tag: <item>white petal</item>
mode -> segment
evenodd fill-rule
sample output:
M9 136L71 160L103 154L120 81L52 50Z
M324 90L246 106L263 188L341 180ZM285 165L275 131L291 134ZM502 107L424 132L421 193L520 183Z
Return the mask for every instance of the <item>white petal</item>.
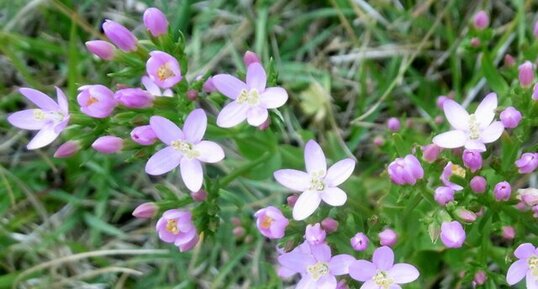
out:
M327 174L325 178L325 182L328 186L335 187L341 184L349 178L353 172L355 165L355 161L349 158L337 162L328 169Z
M147 76L143 76L141 80L142 83L145 88L148 92L154 96L161 96L161 91L159 87Z
M304 154L306 169L309 174L321 174L318 176L323 177L326 173L327 167L326 160L325 156L319 144L315 140L311 140L306 144Z
M449 99L444 102L443 107L444 112L447 119L453 128L460 130L467 130L469 127L469 115L465 109L460 105L454 101Z
M247 120L250 125L255 126L259 126L265 122L267 120L268 116L268 112L266 108L259 106L257 107L253 107L248 110L247 116Z
M195 159L189 159L186 157L182 157L180 164L180 169L182 178L187 188L193 192L197 192L201 189L203 181L203 171L202 166L199 160Z
M47 126L43 128L34 136L34 137L27 146L27 149L32 150L41 148L51 143L59 136L59 132L56 132L54 128L51 126Z
M67 114L68 112L68 99L64 93L60 88L56 87L58 105L62 111L63 112Z
M47 111L60 111L61 109L57 103L51 98L47 95L37 90L30 88L20 88L19 91L22 94L29 100L39 107L40 108Z
M323 201L328 204L332 206L342 206L347 200L347 196L345 192L339 188L337 187L328 187L320 194Z
M225 156L224 152L221 146L214 142L210 141L202 141L195 145L194 149L200 153L200 156L196 158L202 162L211 163L215 163L221 161Z
M310 187L311 183L311 178L307 173L300 171L292 169L283 169L274 172L274 176L277 181L282 185L292 190L297 191L306 191Z
M207 126L207 117L205 111L202 109L195 109L188 115L185 121L183 129L184 134L186 139L192 143L198 143L203 137L205 133Z
M243 89L246 89L246 84L232 75L224 74L220 74L212 77L212 81L217 90L224 95L232 99L236 99L240 94Z
M400 264L395 264L387 273L396 283L400 284L404 284L409 283L415 280L419 277L419 273L417 269L413 266L408 264L402 263L398 263Z
M265 71L263 67L260 63L257 62L250 64L247 69L246 79L246 83L249 89L255 89L259 92L265 91L266 83L267 79Z
M469 138L465 144L465 148L469 150L473 150L477 151L482 152L486 151L486 147L485 147L484 143L480 142L481 141L471 140Z
M497 95L494 93L490 93L484 98L477 108L475 112L475 116L478 123L481 129L488 127L493 120L495 115L495 110L498 104L497 101Z
M235 126L244 121L247 117L248 105L239 104L235 100L225 106L220 112L217 118L217 124L219 127L228 128Z
M8 116L7 121L12 125L18 128L28 130L38 130L42 129L45 124L45 120L39 120L35 118L35 114L40 112L42 109L29 109L25 110L19 111Z
M509 285L513 285L521 281L525 276L529 268L526 260L518 260L512 264L509 268L506 275L506 280Z
M463 131L457 130L453 130L438 135L433 138L432 142L438 146L444 148L458 148L464 146L467 140L467 136L466 135Z
M275 108L277 108L285 104L288 98L288 94L287 94L286 90L280 87L271 87L273 88L268 88L261 94L260 99L261 104L266 108L270 109Z
M146 173L153 175L161 175L170 171L177 167L179 165L182 155L172 147L168 146L160 150L151 157L146 164L145 169Z
M495 121L480 133L480 137L482 142L486 143L490 143L495 141L500 138L504 130L504 127L501 121Z
M321 201L321 199L318 192L312 191L305 191L300 195L295 204L293 210L293 218L299 221L303 220L307 218L314 213L314 212L318 207Z
M526 289L538 289L538 283L536 278L530 270L526 275Z
M180 128L174 123L166 118L159 116L152 116L150 119L150 124L152 129L161 141L168 145L173 141L181 139L184 139L184 135Z

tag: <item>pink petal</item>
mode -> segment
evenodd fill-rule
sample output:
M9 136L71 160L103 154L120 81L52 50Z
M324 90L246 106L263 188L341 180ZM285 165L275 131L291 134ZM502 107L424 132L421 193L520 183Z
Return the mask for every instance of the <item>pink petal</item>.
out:
M394 261L394 254L391 248L386 246L384 246L375 250L372 259L373 263L377 266L378 269L385 271L387 271L393 267Z
M268 116L268 111L266 108L259 106L255 107L253 107L248 110L247 115L247 120L250 125L255 126L259 126L265 122L267 120Z
M41 148L51 143L59 136L59 132L58 132L53 128L55 127L47 126L41 129L27 145L27 149L32 150Z
M317 245L313 245L310 247L312 255L313 255L317 262L329 262L331 258L331 249L326 243L322 243Z
M57 98L58 104L60 108L64 113L68 113L68 100L66 96L62 90L60 88L56 87Z
M463 131L457 130L453 130L446 132L438 135L433 138L432 142L438 146L444 148L458 148L464 146L467 140L467 136L466 135Z
M213 84L220 93L230 98L235 100L240 94L243 89L246 89L247 85L245 83L233 76L228 74L219 74L212 77Z
M478 123L481 129L488 127L493 120L495 116L495 110L498 104L497 101L497 96L495 93L491 93L486 96L478 106L475 112L475 116Z
M246 80L247 87L250 89L255 89L260 93L264 91L266 86L266 83L267 79L265 71L263 67L260 63L256 62L249 65L247 69Z
M322 200L326 203L332 206L342 206L347 200L347 196L345 192L339 188L337 187L327 187L320 195Z
M526 260L519 260L515 262L509 267L506 277L506 280L509 285L513 285L521 281L525 276L528 271L529 270L528 265Z
M364 282L371 279L377 272L377 267L371 262L364 260L359 260L352 262L349 267L349 275L354 279L358 281Z
M20 88L19 91L22 94L29 100L39 107L40 108L47 111L59 111L61 110L57 103L51 98L45 94L37 90L30 88Z
M141 79L141 81L143 85L148 92L154 96L159 96L161 95L161 91L159 87L147 76L143 76Z
M355 165L355 161L349 158L337 162L328 169L327 174L325 178L325 183L329 186L333 187L337 186L341 184L349 178L353 172Z
M274 176L277 181L282 185L292 190L302 192L308 190L311 184L311 177L307 173L300 171L292 169L283 169L274 172Z
M298 273L302 273L306 271L306 267L315 263L316 261L311 254L306 254L298 247L291 251L291 252L280 255L278 259L279 264L288 269Z
M234 101L225 106L220 112L217 118L217 124L219 127L228 128L235 126L244 121L247 117L247 112L250 106L246 105L240 104Z
M465 148L469 150L477 151L482 152L486 151L486 146L482 142L475 140L467 140L465 144Z
M413 266L409 264L401 263L397 264L396 264L386 273L397 283L402 284L409 283L415 280L419 277L419 273L417 269Z
M495 121L485 129L481 132L480 137L482 142L486 143L490 143L495 141L500 138L504 130L504 125L499 121Z
M295 288L296 289L317 289L318 287L317 281L311 278L309 274L304 274L303 276L302 274L302 279L298 282Z
M182 178L187 188L193 192L199 191L201 189L203 181L203 171L201 163L196 159L189 159L186 157L182 157L180 164L180 169Z
M285 104L288 98L288 94L287 94L286 90L280 87L271 87L273 88L268 88L261 94L260 98L260 102L265 108L270 109L276 108L280 107Z
M514 255L519 259L525 259L530 257L534 255L535 254L535 250L536 248L530 243L524 243L517 247L514 253Z
M38 130L42 129L45 124L45 121L36 119L34 115L35 115L36 111L41 111L41 109L28 109L26 110L18 111L8 116L7 121L12 125L18 128L28 130Z
M324 154L321 148L318 143L313 140L311 140L306 143L304 154L306 169L309 174L318 174L319 178L325 176L327 168L326 159Z
M349 274L349 268L351 264L355 261L356 261L354 257L350 255L344 254L333 256L329 264L329 266L331 273L338 276L338 275L342 275Z
M184 134L186 139L192 143L198 143L203 137L205 133L207 125L207 118L206 114L203 109L195 109L188 115L185 121L183 129Z
M447 99L443 104L444 113L447 119L453 128L460 130L467 130L469 127L469 115L465 109L460 105L451 99Z
M337 283L336 277L334 275L330 274L325 274L327 275L322 276L317 282L315 287L313 288L320 289L336 289Z
M359 288L362 289L379 289L382 287L380 287L372 280L368 280ZM391 289L393 288L388 288Z
M321 199L318 192L312 191L304 191L299 197L296 202L293 208L293 212L292 214L294 219L300 221L305 219L314 213L314 212L318 207L321 201Z
M528 271L526 275L526 289L538 289L538 281L537 279L531 271Z
M150 124L152 129L160 140L169 146L172 141L184 139L184 135L180 128L176 124L169 120L163 117L159 116L152 116L150 119Z
M202 141L200 142L194 146L194 149L200 153L200 156L196 158L202 162L211 163L215 163L221 161L225 156L224 152L221 146L214 142L210 141Z
M161 175L170 171L177 167L180 163L182 156L179 152L172 147L168 146L160 150L151 157L146 164L145 169L146 173L153 175Z

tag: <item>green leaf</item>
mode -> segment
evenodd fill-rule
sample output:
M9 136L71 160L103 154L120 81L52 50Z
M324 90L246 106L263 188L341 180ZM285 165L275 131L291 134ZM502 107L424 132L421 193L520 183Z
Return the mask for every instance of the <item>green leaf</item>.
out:
M501 75L497 69L494 65L492 59L488 53L484 53L484 54L481 60L481 64L482 72L487 81L489 86L497 93L503 95L507 93L509 89L509 87L505 79Z

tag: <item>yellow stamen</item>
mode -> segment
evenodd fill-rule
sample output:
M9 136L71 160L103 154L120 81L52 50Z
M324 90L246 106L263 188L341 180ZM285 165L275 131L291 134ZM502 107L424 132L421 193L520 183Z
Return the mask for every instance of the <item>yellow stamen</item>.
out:
M167 219L166 230L169 232L175 235L179 233L179 230L177 226L177 221L173 219L169 219L168 221Z
M157 72L159 80L162 81L163 81L171 77L175 76L174 72L170 69L168 64L164 64L159 67Z
M315 264L307 267L307 271L308 271L312 279L316 280L316 281L320 279L322 276L326 275L329 271L329 267L327 263L323 262L319 262Z
M273 219L271 217L265 216L264 216L260 225L261 227L261 228L265 229L269 229L273 222Z

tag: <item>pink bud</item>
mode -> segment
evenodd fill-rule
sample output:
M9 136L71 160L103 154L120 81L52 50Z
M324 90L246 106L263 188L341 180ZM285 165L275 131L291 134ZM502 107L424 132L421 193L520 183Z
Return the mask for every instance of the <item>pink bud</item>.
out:
M396 132L400 130L401 126L399 119L395 118L396 117L392 117L387 120L387 128L393 132Z
M479 271L475 273L473 281L473 286L478 286L482 285L486 282L487 278L487 276L485 272L483 271Z
M439 96L436 101L436 104L438 108L442 110L443 108L444 102L449 99L450 99L449 97L445 96Z
M463 227L460 223L456 221L450 222L443 222L441 226L441 230L440 237L444 245L448 248L460 248L463 244L466 238L466 234Z
M66 158L71 156L78 152L80 149L80 145L78 141L67 141L58 147L58 148L54 154L55 159L56 158Z
M271 118L269 116L262 124L257 127L258 130L263 131L270 127L271 122Z
M430 144L422 147L423 157L422 155L423 160L429 163L432 163L436 161L440 154L442 150L442 148L434 144Z
M206 200L207 196L207 192L203 189L195 192L191 192L191 197L196 201L201 202L205 200Z
M104 154L112 154L120 151L123 147L123 141L121 138L114 136L102 136L93 142L92 146L95 150Z
M291 195L287 197L287 202L288 206L293 207L294 207L295 204L298 198L298 196L296 195Z
M118 104L114 98L114 92L107 87L102 85L96 84L98 85L85 85L78 88L79 93L77 96L77 101L80 107L81 112L89 116L96 118L104 118L110 116L113 111Z
M143 126L139 126L134 128L131 132L131 139L135 142L141 145L150 145L154 143L157 139L157 137L155 133L152 129L150 125L145 125Z
M486 189L487 183L486 179L484 177L480 176L476 176L472 178L470 182L470 186L473 192L478 193L484 193Z
M489 17L487 13L485 11L481 10L482 11L477 12L474 17L473 19L473 23L476 29L477 28L478 30L482 30L489 26Z
M534 27L533 32L534 36L538 38L538 21L536 21L534 25Z
M320 223L315 223L317 224L311 225L312 224L307 225L305 232L305 239L312 245L317 245L321 244L325 242L326 233L321 227Z
M232 232L236 238L240 238L244 236L246 232L244 228L240 226L239 227L235 227L232 231Z
M533 89L532 98L534 101L538 101L538 83L536 84L535 84Z
M342 280L338 281L336 289L349 289L349 288L345 280Z
M526 174L531 173L538 168L538 153L534 153L526 152L528 153L523 153L519 159L515 162L516 167L517 167L520 174Z
M162 11L153 7L146 10L143 15L143 21L145 26L152 36L157 37L167 33L169 23L166 17Z
M461 208L457 208L459 209L456 209L455 213L459 220L463 221L461 222L471 223L477 220L477 215L473 212L466 209Z
M500 119L505 128L512 128L510 129L516 128L519 124L522 118L522 116L520 112L513 107L511 106L509 107L508 107L500 113Z
M410 154L403 158L398 158L389 164L388 169L388 173L390 178L392 182L398 185L405 185L407 184L412 185L416 184L416 181L423 178L424 174L424 171L420 163L417 158L413 155Z
M499 201L505 201L510 199L511 193L511 186L508 182L504 181L496 184L494 190L494 195L496 200Z
M190 89L192 90L188 90L186 94L187 98L191 101L195 101L197 99L198 95L198 91L194 90Z
M502 238L506 239L507 240L513 240L515 237L516 233L514 227L510 226L503 226L502 229Z
M513 67L511 66L515 65L515 60L512 55L508 54L507 53L504 57L504 65L507 67Z
M217 91L217 90L213 82L212 77L209 77L204 83L202 88L204 92L209 93L211 93Z
M469 150L465 149L463 152L462 157L464 165L472 171L470 172L475 172L481 168L482 166L482 157L479 151Z
M521 65L519 67L519 77L520 85L524 88L530 87L534 79L534 76L533 65L530 61L526 61Z
M138 40L129 30L122 25L118 23L108 19L107 18L102 26L103 30L105 34L113 44L114 44L120 49L126 52L136 51L137 45Z
M383 246L387 246L391 247L396 244L397 240L397 236L396 232L391 229L386 229L381 232L380 232L378 236L380 240L380 244Z
M324 219L323 219L321 223L322 228L328 233L332 233L336 231L337 231L339 224L335 219L328 217Z
M147 202L140 205L136 207L132 214L134 217L143 219L150 218L154 217L158 211L158 207L155 203L151 202Z
M519 189L517 198L528 207L532 207L538 205L538 189L534 188L527 188L523 189Z
M439 125L440 123L441 125L444 121L444 117L440 115L439 115L435 117L434 122Z
M285 230L289 223L288 219L286 218L278 208L271 206L258 210L255 214L257 227L261 234L268 238L273 239L278 239L282 238L285 234Z
M91 53L104 60L110 60L114 58L115 52L115 46L110 43L106 41L100 40L93 40L91 41L87 41L85 44L87 48Z
M350 242L353 249L357 251L362 251L366 250L369 244L369 240L367 236L364 233L360 232L359 232L352 238L351 238Z
M470 43L471 46L475 48L479 47L481 43L480 39L476 37L472 37L474 38L471 38Z
M237 217L232 217L231 219L231 223L235 226L241 226L242 224L241 219Z
M246 67L253 63L261 63L257 54L251 51L246 51L246 53L244 55L243 60Z
M115 91L114 97L116 101L129 108L146 108L152 106L153 100L153 96L148 92L139 88L126 88Z
M383 145L385 141L383 137L381 136L376 136L373 141L374 145L379 147Z
M434 194L434 198L435 200L439 205L444 206L448 203L453 201L454 199L455 190L447 186L437 187Z

